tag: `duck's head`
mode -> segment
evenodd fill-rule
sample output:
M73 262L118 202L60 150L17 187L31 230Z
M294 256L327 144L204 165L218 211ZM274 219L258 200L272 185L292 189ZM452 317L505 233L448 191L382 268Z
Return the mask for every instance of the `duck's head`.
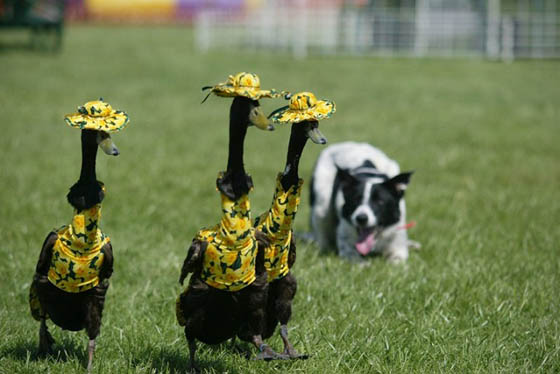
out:
M120 152L114 143L109 133L104 131L99 130L83 129L82 132L82 144L84 149L92 150L94 148L98 147L102 149L105 154L114 156L118 156Z
M82 142L90 148L98 145L106 154L116 156L120 153L111 138L110 133L120 131L126 127L129 122L128 116L125 112L113 109L110 105L101 98L99 100L91 101L79 107L76 113L69 114L65 116L65 120L68 125L82 130Z
M301 92L296 94L286 96L290 101L289 105L280 108L276 110L269 115L273 122L278 123L292 123L292 131L307 137L313 142L317 144L326 144L327 140L319 130L319 120L330 118L331 115L337 110L334 102L327 100L318 100L312 92Z
M270 122L263 112L260 106L259 101L244 97L235 97L230 110L230 120L233 124L248 126L254 126L259 129L270 131L274 130L274 126Z
M267 90L261 88L260 78L255 73L239 72L241 73L229 76L227 81L213 86L203 86L203 90L211 90L202 102L204 103L208 97L212 94L222 97L233 97L234 99L230 113L230 118L240 124L251 126L253 125L260 129L270 131L275 128L268 120L260 108L259 100L262 98L272 98L281 97L287 94L283 91L277 91L273 89Z
M327 140L325 136L320 132L319 127L319 121L315 120L306 120L306 121L295 123L293 123L293 127L301 128L304 135L314 143L323 145L327 144Z
M102 149L105 154L115 156L119 156L120 152L114 143L109 133L103 131L99 131L93 130L96 134L96 142L98 146ZM82 131L88 131L87 129Z

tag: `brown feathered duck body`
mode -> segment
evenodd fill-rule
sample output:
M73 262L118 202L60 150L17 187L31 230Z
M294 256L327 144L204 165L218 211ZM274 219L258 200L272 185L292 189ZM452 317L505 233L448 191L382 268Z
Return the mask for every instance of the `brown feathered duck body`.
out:
M258 359L272 359L280 357L264 343L260 335L264 328L264 319L268 287L266 270L264 266L264 248L267 244L265 238L257 233L252 224L250 205L248 194L252 188L252 180L245 172L243 161L243 151L245 135L249 125L255 125L262 129L271 129L267 119L261 112L258 101L243 97L235 97L230 109L229 146L227 170L219 175L216 188L220 191L222 214L220 222L213 227L200 230L196 235L189 249L181 271L180 284L191 273L187 289L177 298L177 318L180 325L184 327L184 332L189 345L191 371L199 370L195 362L196 340L209 344L217 344L237 336L243 340L253 343L260 351Z
M276 181L276 188L270 209L255 220L255 227L264 235L269 244L265 249L265 267L267 271L269 285L265 324L262 334L263 340L272 336L276 328L280 323L280 332L284 347L283 355L289 358L305 358L309 357L298 353L288 339L288 330L287 326L292 314L292 305L297 289L297 282L291 270L295 263L296 257L296 244L293 233L292 227L300 200L301 191L303 180L299 178L298 171L299 161L308 138L319 144L325 144L326 140L318 130L318 121L305 121L292 124L285 169L283 173L279 174Z
M49 233L43 243L30 291L30 306L33 317L41 323L39 335L39 353L49 353L52 349L53 339L47 328L47 318L63 329L73 331L85 329L89 338L87 371L91 371L95 346L95 339L99 335L105 299L113 269L113 250L109 239L99 228L101 205L105 195L105 186L96 179L95 165L98 144L107 154L116 155L120 154L105 131L85 129L81 131L82 155L82 166L79 180L72 186L67 196L68 201L75 209L71 224Z

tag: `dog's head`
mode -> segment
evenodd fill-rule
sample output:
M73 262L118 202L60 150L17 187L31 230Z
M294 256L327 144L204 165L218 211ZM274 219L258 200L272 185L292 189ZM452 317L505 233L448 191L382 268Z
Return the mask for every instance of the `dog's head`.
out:
M413 172L405 172L390 178L377 170L371 162L367 161L361 166L353 170L338 169L337 179L339 194L344 198L336 200L339 217L345 220L356 230L357 238L355 248L361 255L366 256L373 250L377 238L383 230L395 224L399 221L401 214L399 203L403 197Z

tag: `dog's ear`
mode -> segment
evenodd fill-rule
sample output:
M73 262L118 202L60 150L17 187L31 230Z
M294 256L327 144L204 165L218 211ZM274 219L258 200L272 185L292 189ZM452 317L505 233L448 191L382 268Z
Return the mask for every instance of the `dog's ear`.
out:
M374 169L376 168L374 164L369 160L365 160L361 166L360 167L372 168Z
M348 169L344 169L337 167L338 172L337 173L337 178L341 184L346 185L353 184L358 182L358 179L349 172Z
M397 198L402 198L406 189L407 189L409 182L410 184L410 179L414 171L410 171L399 174L383 183Z

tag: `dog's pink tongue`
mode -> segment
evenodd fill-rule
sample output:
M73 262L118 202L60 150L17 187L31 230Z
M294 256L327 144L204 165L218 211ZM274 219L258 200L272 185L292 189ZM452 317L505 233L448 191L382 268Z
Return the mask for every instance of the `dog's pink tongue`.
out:
M361 235L355 245L356 249L361 255L365 256L371 252L375 243L374 235L375 234L371 233L366 235Z

